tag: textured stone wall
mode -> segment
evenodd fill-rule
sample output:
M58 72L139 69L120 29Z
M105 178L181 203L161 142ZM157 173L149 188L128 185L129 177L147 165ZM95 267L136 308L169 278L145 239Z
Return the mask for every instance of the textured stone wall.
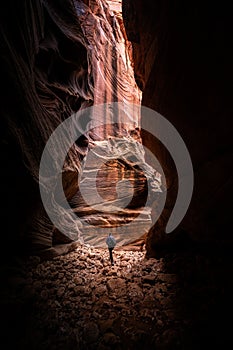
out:
M91 118L85 132L69 150L62 171L63 188L68 201L77 207L80 215L82 204L81 197L77 203L78 177L82 171L81 163L90 148L95 147L96 143L113 138L114 146L114 138L125 137L125 144L130 146L135 139L139 140L140 114L138 107L141 101L141 92L135 81L134 75L131 43L127 40L121 12L121 2L100 0L90 1L74 1L66 0L62 2L38 0L33 2L9 3L1 7L1 33L2 51L0 67L3 87L2 104L3 127L2 132L1 161L5 168L1 174L2 192L1 197L4 202L2 213L4 221L8 223L3 239L12 247L33 250L49 249L56 244L71 243L80 238L80 225L70 217L66 218L61 205L60 217L64 230L58 230L49 220L41 202L38 183L39 166L42 152L49 137L59 124L73 113L101 103L121 102L134 104L133 119L130 125L126 125L123 114L119 112L117 124L112 124L111 108L104 109L102 117L106 125L101 127L95 127L95 116ZM114 193L114 184L126 177L134 184L137 176L137 185L141 189L133 200L135 210L137 199L140 207L142 197L148 195L143 174L139 175L128 158L129 163L124 166L117 160L100 172L102 182L107 184L111 181L111 188ZM62 139L56 150L57 155L66 146ZM109 217L106 221L109 228L113 227L117 223ZM99 221L92 215L92 223ZM59 202L60 194L54 200ZM132 172L124 170L128 166ZM141 235L146 230L142 226ZM136 215L132 210L132 219ZM123 221L119 216L118 221ZM114 174L113 178L108 174Z
M226 4L214 4L208 1L204 3L199 1L192 5L179 1L142 1L138 0L127 1L123 0L123 17L128 37L132 42L135 73L135 77L138 84L143 90L142 104L156 110L169 120L179 132L187 146L190 153L194 169L194 192L190 207L184 219L180 225L177 231L185 230L193 240L219 245L232 242L231 227L232 180L231 170L232 166L232 140L230 127L232 108L230 97L232 74L232 50L230 46L232 28L229 16L229 10ZM160 142L149 135L143 134L143 142L155 152L163 167L169 187L167 202L161 217L154 228L150 231L147 243L148 254L154 255L159 246L170 241L174 244L176 233L165 235L164 230L175 200L177 192L177 180L174 165L171 158Z

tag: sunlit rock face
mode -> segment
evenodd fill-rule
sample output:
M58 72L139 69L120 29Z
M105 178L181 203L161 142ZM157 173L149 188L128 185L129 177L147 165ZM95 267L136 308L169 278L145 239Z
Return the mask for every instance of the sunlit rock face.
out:
M104 246L107 232L112 232L117 241L118 245L125 245L137 240L148 231L152 225L151 216L151 202L158 197L161 192L161 175L145 162L144 150L141 144L132 138L132 140L126 138L115 138L108 140L95 142L95 147L89 151L85 161L84 170L81 177L80 186L80 190L73 199L73 204L75 212L83 224L82 231L82 236L85 242L95 246ZM150 190L148 194L148 186Z
M3 214L8 222L12 221L12 198L19 198L20 204L14 220L5 237L10 237L11 242L23 242L23 247L31 247L35 250L49 249L55 244L71 243L81 237L82 227L78 214L76 221L71 217L65 217L62 205L59 216L62 230L55 227L48 218L41 202L38 183L41 154L50 136L59 124L74 113L90 106L106 103L107 106L103 112L104 125L96 127L95 116L91 116L84 128L84 133L69 150L62 171L62 179L65 196L83 218L86 212L89 220L89 207L85 208L78 192L78 178L83 173L84 180L88 170L83 171L83 161L90 150L96 147L105 149L105 141L111 138L115 148L117 138L123 138L128 154L133 141L141 141L140 130L140 114L141 92L135 81L134 75L131 44L126 37L121 11L121 2L100 0L90 1L74 1L67 0L62 2L37 0L30 4L26 0L18 4L6 4L1 12L1 38L4 54L1 62L2 76L4 88L2 110L4 121L2 135L3 145L1 149L1 158L6 166L5 174L11 174L10 176L2 174L2 183L7 184L2 190L2 198L7 198ZM99 192L105 202L115 200L117 182L127 178L135 189L130 209L125 210L126 219L122 219L124 215L109 214L107 219L99 212L91 215L89 224L106 222L108 228L117 227L121 221L134 219L147 195L147 188L145 176L127 157L125 164L117 159L106 159L106 163L99 169L100 185ZM113 121L110 102L132 103L135 107L130 124L126 123L121 112L117 117L117 122ZM149 209L138 224L140 229L131 231L131 239L136 238L145 232L147 224L150 220ZM62 139L53 151L58 155L66 146ZM120 189L128 192L126 197L133 193L130 186ZM45 177L43 181L44 189L50 183L50 179ZM155 177L154 181L159 190L160 179ZM141 163L143 152L139 149L138 157ZM101 189L102 182L106 184L107 192ZM55 201L60 202L60 196L58 192ZM80 202L75 201L79 195ZM13 165L17 164L17 172Z
M118 245L124 245L136 240L148 231L151 224L150 206L147 202L147 177L154 185L153 193L161 192L159 175L156 178L156 171L145 163L144 150L138 144L140 140L140 112L141 92L136 84L130 54L130 45L126 37L122 20L121 7L121 1L98 1L89 3L89 7L78 8L79 18L82 30L88 43L87 52L93 75L93 105L106 104L98 109L98 114L94 109L86 126L86 135L89 145L87 154L82 164L82 174L80 184L80 189L70 201L80 223L82 223L80 237L86 243L96 246L105 246L106 235L111 231L114 235ZM110 103L117 102L117 106ZM100 120L102 125L97 125Z
M194 190L190 208L176 232L166 235L165 228L176 199L178 188L178 180L176 174L176 170L170 155L158 140L147 134L142 134L143 143L149 147L157 156L164 170L168 187L167 200L163 213L154 228L150 231L147 242L148 255L155 255L158 249L170 241L173 245L178 231L185 230L194 241L206 242L208 247L215 242L220 249L222 243L232 243L231 226L232 178L230 169L232 168L232 141L231 132L229 127L232 113L232 104L229 98L231 89L232 73L232 51L229 45L231 39L232 25L229 16L230 10L226 5L222 6L208 2L204 3L198 2L192 5L178 0L175 4L171 1L142 0L123 0L123 17L127 35L133 46L134 67L136 80L143 91L142 105L147 106L159 112L173 124L185 142L190 153L194 169ZM222 24L216 27L216 23Z

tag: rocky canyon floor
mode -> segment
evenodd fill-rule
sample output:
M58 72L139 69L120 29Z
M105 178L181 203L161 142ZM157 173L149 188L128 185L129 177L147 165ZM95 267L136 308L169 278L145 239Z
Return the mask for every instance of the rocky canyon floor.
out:
M10 347L11 342L15 342L17 349L45 350L112 349L204 349L213 344L224 347L230 340L230 324L225 321L232 305L232 264L226 265L227 257L223 258L192 252L168 253L159 259L145 259L145 251L114 250L115 266L110 266L108 250L104 249L96 249L90 246L80 245L75 251L43 262L37 257L32 257L27 261L19 264L18 273L8 270L2 283L8 283L7 295L3 292L1 296L1 316L4 322L2 342Z

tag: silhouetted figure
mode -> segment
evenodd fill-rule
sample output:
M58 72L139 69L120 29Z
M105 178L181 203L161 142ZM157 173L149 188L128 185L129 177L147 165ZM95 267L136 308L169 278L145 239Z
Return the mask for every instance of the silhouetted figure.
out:
M115 239L110 232L109 235L106 240L106 244L107 244L109 250L110 260L112 265L114 265L113 256L112 252L116 244L116 240Z

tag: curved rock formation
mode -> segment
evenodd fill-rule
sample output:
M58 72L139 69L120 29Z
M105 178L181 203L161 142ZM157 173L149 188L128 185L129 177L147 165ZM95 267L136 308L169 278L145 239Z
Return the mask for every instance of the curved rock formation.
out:
M5 89L2 115L6 124L3 134L4 145L2 149L3 157L10 157L11 161L5 173L12 174L12 179L6 179L3 174L2 182L9 188L1 196L9 198L4 210L7 220L11 221L12 211L11 198L20 197L25 203L21 203L22 211L18 212L16 221L6 234L12 243L18 240L24 248L36 250L50 249L55 244L71 243L80 238L80 220L65 214L58 187L51 188L49 173L43 173L40 179L42 191L54 190L55 195L49 199L52 211L59 217L59 224L56 228L49 220L41 202L38 188L40 159L46 143L56 127L73 113L83 110L92 105L106 104L101 115L104 125L96 126L96 115L92 115L83 125L77 125L83 133L68 151L62 170L62 182L66 198L83 219L87 213L87 222L96 225L105 222L108 228L122 225L122 218L126 212L105 216L99 212L92 213L91 219L89 214L78 193L78 179L83 171L83 161L89 150L96 146L103 151L105 147L104 140L112 139L112 145L117 156L118 138L124 138L124 148L128 149L125 164L112 157L110 164L106 156L107 162L99 173L101 178L99 182L104 182L109 189L102 201L113 200L111 191L116 192L111 184L126 178L137 186L132 209L127 209L127 219L123 219L130 222L138 215L143 201L147 196L146 182L143 173L138 171L138 160L142 166L143 151L139 147L133 155L137 158L136 165L130 159L134 140L140 141L140 112L141 92L135 81L132 60L132 47L126 36L121 13L121 2L100 0L90 1L74 1L66 0L62 4L55 1L37 0L31 4L24 0L21 4L9 4L2 10L1 35L3 50L1 68ZM128 102L134 106L130 123L126 122L123 111L119 109L114 117L111 102L121 102L127 107ZM138 233L132 227L130 236L133 241L146 231L145 223L150 222L150 210L148 209L144 219L137 218ZM66 136L47 149L49 163L53 162L53 154L60 155L66 146ZM17 157L22 174L19 179L12 167ZM132 194L131 188L123 187L123 197ZM160 191L160 179L154 175L155 186ZM130 241L119 237L119 244ZM22 152L23 162L18 157L17 152ZM151 168L147 165L147 170L152 174ZM5 145L10 145L12 152ZM61 172L57 167L58 177ZM21 194L20 188L25 189Z
M80 190L75 198L73 206L75 212L83 224L82 231L82 236L85 242L95 246L105 246L106 233L111 231L116 239L118 246L122 245L126 245L138 239L145 233L147 233L152 224L151 217L151 201L160 195L161 189L161 175L145 162L144 151L142 145L138 142L125 137L117 138L95 142L95 147L88 153L83 173L80 182ZM150 194L147 187L150 186Z

